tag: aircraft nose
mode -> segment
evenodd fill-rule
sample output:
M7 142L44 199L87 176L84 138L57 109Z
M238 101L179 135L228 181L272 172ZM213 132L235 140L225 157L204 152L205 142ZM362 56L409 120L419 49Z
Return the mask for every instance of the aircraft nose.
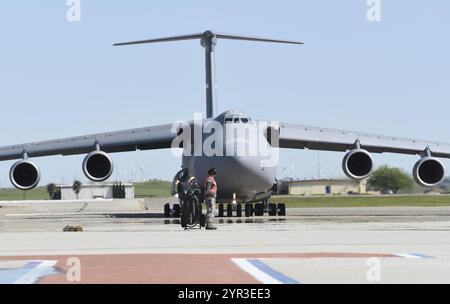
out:
M254 186L258 188L265 187L270 187L275 179L276 173L276 167L264 167L262 166L260 157L236 157L232 159L235 163L235 174L237 179L245 181L248 183L254 184ZM228 168L226 171L228 175Z

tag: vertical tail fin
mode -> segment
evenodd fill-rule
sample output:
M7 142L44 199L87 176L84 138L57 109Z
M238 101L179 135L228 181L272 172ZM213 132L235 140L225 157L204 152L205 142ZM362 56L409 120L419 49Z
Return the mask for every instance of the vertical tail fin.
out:
M201 40L201 44L205 49L206 82L206 115L208 119L216 116L217 112L217 87L215 75L215 46L218 39L238 40L247 41L290 44L295 44L300 45L304 42L288 40L282 40L262 37L217 33L211 31L207 31L203 33L167 37L152 39L135 41L118 43L114 44L114 46L119 46L165 42L186 40L199 39Z

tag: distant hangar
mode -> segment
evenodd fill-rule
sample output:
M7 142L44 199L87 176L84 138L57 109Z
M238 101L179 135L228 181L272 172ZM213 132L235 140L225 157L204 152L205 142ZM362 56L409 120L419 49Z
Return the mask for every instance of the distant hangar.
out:
M344 179L323 179L301 180L297 180L284 182L286 187L289 195L305 196L318 195L342 195L357 194L362 195L367 194L367 187L366 189L367 181L365 180L358 181L342 178Z

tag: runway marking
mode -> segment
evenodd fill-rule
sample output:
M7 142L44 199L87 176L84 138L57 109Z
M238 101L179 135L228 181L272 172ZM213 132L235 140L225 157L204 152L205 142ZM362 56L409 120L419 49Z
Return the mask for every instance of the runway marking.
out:
M41 278L50 275L59 273L54 269L54 265L58 262L55 260L30 260L28 261L23 261L27 263L21 267L7 267L0 270L0 282L3 284L32 284L37 282ZM13 265L15 261L11 261Z
M21 277L17 280L12 283L14 284L32 284L36 282L42 277L46 275L52 274L53 272L52 267L58 262L54 260L52 261L30 261L31 263L35 262L39 264L30 271L23 276Z
M22 201L24 200L16 201L1 201L0 203L3 205L24 205L31 204L29 205L49 204L59 204L59 205L63 203L74 203L78 204L88 202L111 202L114 200L112 199L85 199L81 200L32 200L28 200Z
M195 283L222 284L232 283L271 284L301 284L307 279L293 274L286 267L282 274L282 268L278 268L278 264L289 266L291 262L299 259L308 265L308 260L315 259L323 260L336 259L346 259L351 261L376 257L383 259L410 259L418 262L422 259L433 259L433 257L419 253L397 254L336 252L304 252L302 253L279 253L193 254L87 254L76 255L83 261L83 283L153 283L160 284L164 283L189 284ZM65 262L69 255L55 255L53 256L0 256L0 283L6 284L56 283L67 282L64 273L68 269Z
M37 213L13 213L7 214L4 216L9 217L25 217L29 216L29 217L50 216L79 216L77 217L86 216L95 216L114 215L118 213L118 212L87 212L79 213L79 211L75 211L77 212L69 212ZM132 215L137 214L143 214L139 212L119 212L121 214L128 214Z
M410 254L395 254L395 256L407 258L414 259L434 259L435 257L430 256L422 254L417 253L414 253Z
M275 270L260 260L258 259L251 259L235 258L230 259L242 269L260 281L264 284L299 284L299 282Z
M278 271L261 261L261 259L268 259L266 258L232 258L231 260L243 270L251 275L264 284L301 284L301 282L291 278ZM371 256L373 257L394 258L396 257L414 259L434 259L434 257L418 253L404 254L366 254L342 253L338 254L328 253L316 253L314 254L303 254L302 258L366 258Z

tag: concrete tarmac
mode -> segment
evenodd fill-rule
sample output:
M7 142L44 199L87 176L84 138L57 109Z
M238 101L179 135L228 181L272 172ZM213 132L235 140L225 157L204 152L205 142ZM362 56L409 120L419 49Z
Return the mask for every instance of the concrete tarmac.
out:
M165 202L177 202L173 198L165 199L137 200L50 202L0 202L0 282L9 283L178 283L433 283L450 283L450 207L419 207L309 208L287 209L288 217L218 218L218 231L182 230L178 219L164 218L162 211ZM84 232L61 232L66 225L83 225ZM73 276L74 268L79 269L80 277Z

